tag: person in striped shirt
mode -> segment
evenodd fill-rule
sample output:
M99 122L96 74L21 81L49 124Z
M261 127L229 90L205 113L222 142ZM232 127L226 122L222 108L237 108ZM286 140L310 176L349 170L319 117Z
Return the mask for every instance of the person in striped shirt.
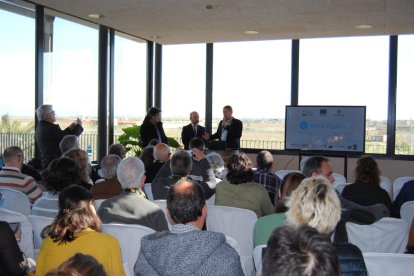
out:
M11 188L22 192L26 194L32 203L42 195L42 192L38 186L35 180L30 176L21 173L21 169L23 164L24 155L22 149L16 146L12 146L5 149L3 155L4 161L4 165L1 169L0 174L0 187Z

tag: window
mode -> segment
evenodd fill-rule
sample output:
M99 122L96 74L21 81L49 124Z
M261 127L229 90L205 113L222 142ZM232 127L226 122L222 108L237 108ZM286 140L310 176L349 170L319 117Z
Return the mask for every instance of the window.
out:
M305 39L300 41L299 105L362 105L367 107L366 128L366 140L365 151L369 153L385 153L386 149L387 114L388 90L389 37L383 36L375 37L357 37L314 39Z
M284 149L284 128L285 106L290 104L291 66L291 40L281 40L279 41L247 42L214 43L213 108L213 121L212 130L214 134L223 115L222 110L225 105L232 105L234 117L243 120L243 133L241 139L241 148L271 149Z

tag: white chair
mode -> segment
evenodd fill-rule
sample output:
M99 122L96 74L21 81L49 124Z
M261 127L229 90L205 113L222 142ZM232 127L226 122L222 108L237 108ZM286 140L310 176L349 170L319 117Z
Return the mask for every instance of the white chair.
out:
M393 201L395 200L398 195L398 194L406 182L411 181L409 180L414 180L414 176L403 176L405 177L400 177L396 178L393 182Z
M94 200L94 205L97 212L100 207L103 201L105 201L105 199L96 199L98 200Z
M172 225L171 224L170 220L169 220L167 211L166 207L167 209L167 204L166 200L156 200L152 201L152 202L160 207L164 213L166 219L168 224L168 228L171 230Z
M9 188L1 187L0 192L2 196L0 204L1 208L9 209L10 210L21 213L27 217L31 214L31 208L30 201L26 194L20 191Z
M33 231L32 226L27 217L21 213L2 208L0 208L0 220L10 223L20 222L21 228L22 233L20 242L18 243L21 251L29 258L35 260L34 248L33 237Z
M332 175L335 179L333 183L333 187L340 192L342 192L342 191L345 186L347 182L345 176L341 174L333 172ZM340 189L342 190L339 190Z
M404 253L408 239L408 225L405 220L386 217L370 225L361 225L350 222L346 223L346 227L349 242L354 244L360 248L362 252L394 253Z
M214 205L215 203L215 199L216 195L214 193L210 198L206 200L206 204L209 206Z
M263 265L262 266L263 256L263 249L267 247L267 245L258 245L260 246L256 246L253 251L253 255L254 263L256 271L256 276L260 276L262 275L262 271Z
M152 190L151 183L145 183L143 188L146 195L147 195L147 199L152 201L154 200Z
M387 191L390 197L391 200L392 196L392 184L389 178L381 175L380 178L380 187Z
M405 220L408 224L410 226L413 220L414 216L414 201L408 201L403 204L402 205L400 211L401 219Z
M220 232L235 239L238 243L240 247L240 253L242 267L245 275L254 275L254 265L252 256L253 250L253 233L254 225L257 220L257 216L253 211L245 209L222 206L209 206L206 222L207 230L211 231Z
M403 275L414 275L414 255L407 254L389 253L363 253L363 255L368 274L370 276L380 276Z
M41 216L31 215L27 217L32 226L33 231L34 243L34 250L36 258L37 260L37 256L43 239L41 237L42 230L47 226L53 223L53 218Z
M156 232L152 229L144 226L138 225L116 224L102 224L102 232L109 234L115 237L118 241L120 245L122 255L122 259L124 264L124 268L127 267L125 272L129 275L134 275L134 266L139 254L141 243L141 239L143 236Z
M240 251L240 247L237 241L233 238L229 236L225 236L226 240L226 241L229 245L233 247L240 257L241 252Z
M288 173L297 172L301 173L301 171L299 170L279 170L275 172L276 176L281 180L283 180L283 179Z

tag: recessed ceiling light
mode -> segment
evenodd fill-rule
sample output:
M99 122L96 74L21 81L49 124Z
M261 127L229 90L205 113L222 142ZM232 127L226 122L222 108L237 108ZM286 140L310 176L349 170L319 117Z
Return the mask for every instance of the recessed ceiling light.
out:
M369 29L373 27L372 25L363 24L355 26L356 29Z
M88 17L94 19L98 19L103 18L103 15L96 13L94 14L89 14Z
M243 34L252 35L259 34L259 32L254 30L248 30L243 32L245 33Z

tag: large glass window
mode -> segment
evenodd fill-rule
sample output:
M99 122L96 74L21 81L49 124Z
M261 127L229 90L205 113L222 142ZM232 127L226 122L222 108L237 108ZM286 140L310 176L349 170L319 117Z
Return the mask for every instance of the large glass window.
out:
M58 15L51 11L45 9L45 34L47 42L45 46L44 57L44 104L52 104L56 113L57 121L60 125L62 129L66 127L78 117L83 120L84 133L80 136L81 148L86 149L87 145L91 145L93 150L93 160L96 160L97 122L98 94L98 47L99 37L97 27L65 16Z
M117 141L117 137L122 133L122 128L131 126L135 124L141 124L146 113L146 52L147 50L145 41L132 37L117 32L115 36L115 46L114 85L114 110L115 126L114 133L115 137L114 141Z
M205 71L206 65L206 44L192 44L190 45L167 45L163 46L162 82L162 118L166 135L175 139L180 142L181 138L181 131L183 126L189 124L189 114L193 111L198 111L200 118L200 124L204 126L205 118L205 95L206 87L205 83L206 75Z
M22 148L25 154L25 159L28 160L34 157L34 113L35 105L34 101L35 89L35 28L34 11L29 9L21 8L13 5L14 12L7 11L9 5L2 2L0 5L0 35L1 39L0 48L0 112L1 119L0 124L0 153L1 155L6 147L16 145Z
M284 149L284 128L285 106L290 104L291 66L291 40L281 40L279 41L248 42L214 43L214 50L213 103L213 124L212 128L213 134L217 129L218 124L223 116L222 110L225 105L232 105L234 117L243 120L243 133L241 139L241 148L271 149Z
M398 77L397 83L396 128L396 139L395 154L400 155L414 155L414 114L412 96L413 98L414 82L413 76L414 66L414 35L403 35L398 37L398 67L397 71Z
M359 105L366 106L366 152L373 153L385 153L386 147L388 89L389 37L379 36L375 37L359 37L312 39L304 39L300 41L299 105Z

